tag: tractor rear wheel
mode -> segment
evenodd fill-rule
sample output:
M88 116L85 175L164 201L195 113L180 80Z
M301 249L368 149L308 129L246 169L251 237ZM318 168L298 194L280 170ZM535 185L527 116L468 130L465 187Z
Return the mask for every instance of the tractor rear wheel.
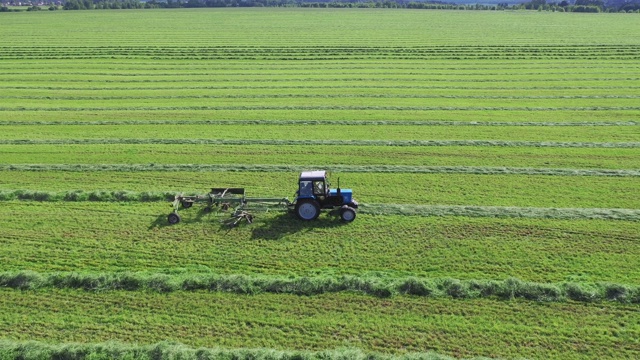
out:
M176 213L172 213L168 215L168 222L173 225L179 223L181 219L179 215Z
M320 206L315 200L311 199L304 199L298 201L296 205L295 210L296 215L300 220L307 221L311 221L317 219L320 213Z
M356 210L348 206L342 206L340 210L340 217L342 221L346 222L350 222L354 221L356 217Z

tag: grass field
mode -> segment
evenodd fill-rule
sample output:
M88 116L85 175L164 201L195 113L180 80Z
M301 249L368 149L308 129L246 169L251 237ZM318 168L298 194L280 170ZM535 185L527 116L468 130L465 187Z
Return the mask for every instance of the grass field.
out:
M276 351L320 351L355 347L363 352L331 353L322 359L361 359L387 355L467 357L564 359L640 357L640 309L638 302L640 239L640 81L640 25L635 14L569 14L521 11L507 12L254 8L0 13L0 201L5 209L0 217L0 358L29 339L49 344L120 342L139 345L169 341L211 348L267 348ZM325 216L313 223L302 223L283 212L258 213L253 225L229 229L219 223L226 216L185 209L180 225L166 225L172 193L204 193L213 186L245 186L249 196L293 196L301 169L331 169L333 184L352 189L363 209L350 225ZM165 284L166 277L187 278L202 276L275 282L322 280L352 284L339 291L302 292L275 290L252 294L244 289L212 291ZM150 277L151 286L125 290L78 285L79 279L112 278L126 273ZM30 276L74 284L19 288ZM436 288L406 290L405 281L423 282ZM511 296L495 289L500 286L523 287ZM258 358L238 353L221 358Z

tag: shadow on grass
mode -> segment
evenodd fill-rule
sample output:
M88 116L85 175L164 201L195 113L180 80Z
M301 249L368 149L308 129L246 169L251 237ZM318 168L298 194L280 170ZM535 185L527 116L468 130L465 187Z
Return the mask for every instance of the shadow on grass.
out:
M300 220L291 212L285 212L278 215L273 218L260 223L253 224L252 234L251 239L272 240L278 240L284 237L292 234L308 232L320 228L333 228L347 225L335 216L329 215L326 213L322 213L319 218L313 221L304 221Z
M217 223L219 220L228 218L226 213L219 213L214 209L213 213L205 211L204 208L194 208L188 209L181 209L178 213L181 219L179 224L175 224L173 225L168 222L168 217L171 211L160 215L152 222L148 228L148 230L156 228L162 228L172 226L178 226L181 224L186 224L201 223L204 221L209 221Z
M286 236L293 234L306 232L321 228L334 228L347 225L337 217L324 212L315 221L304 221L300 220L291 212L283 212L273 217L269 217L266 219L261 219L261 214L256 214L257 220L251 224L247 223L246 219L243 219L233 226L234 218L231 217L232 211L224 212L208 212L201 208L199 209L194 208L190 209L182 209L179 212L181 219L179 224L171 225L168 221L169 212L160 215L149 225L148 230L175 226L179 226L183 224L209 223L213 225L218 225L218 231L229 232L242 227L251 226L251 239L270 240L279 240Z

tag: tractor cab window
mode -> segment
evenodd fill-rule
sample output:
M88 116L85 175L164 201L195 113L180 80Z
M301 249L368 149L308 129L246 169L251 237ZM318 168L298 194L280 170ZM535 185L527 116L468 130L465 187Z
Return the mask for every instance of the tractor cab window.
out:
M313 196L313 188L312 181L300 181L300 183L299 196L304 197L309 197Z
M326 195L325 186L325 185L324 181L314 181L313 184L314 189L314 194L317 195Z

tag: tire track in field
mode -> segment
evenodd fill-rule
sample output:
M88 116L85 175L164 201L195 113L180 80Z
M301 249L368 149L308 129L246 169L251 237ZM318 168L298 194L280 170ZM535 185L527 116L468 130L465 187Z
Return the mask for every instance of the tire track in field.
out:
M125 144L130 145L134 144L189 145L193 144L206 145L241 145L306 146L353 146L428 147L453 146L498 147L541 147L564 148L640 148L640 142L567 142L545 141L540 142L532 141L473 140L291 140L269 139L150 139L128 138L106 139L4 139L0 140L0 145L114 145Z
M594 176L617 177L640 177L640 170L600 169L541 168L489 167L457 166L415 166L393 165L262 165L254 164L250 165L236 164L0 164L0 171L45 171L78 172L108 171L113 172L144 172L148 171L159 172L291 172L295 173L312 169L324 169L331 171L346 173L405 173L428 174L465 174L488 175L529 175L552 176Z
M105 120L101 121L0 121L0 126L21 126L44 125L126 125L244 125L329 125L352 126L554 126L571 127L594 126L640 126L640 122L630 121L573 122L506 122L484 121L415 121L409 120L405 121L387 120Z

